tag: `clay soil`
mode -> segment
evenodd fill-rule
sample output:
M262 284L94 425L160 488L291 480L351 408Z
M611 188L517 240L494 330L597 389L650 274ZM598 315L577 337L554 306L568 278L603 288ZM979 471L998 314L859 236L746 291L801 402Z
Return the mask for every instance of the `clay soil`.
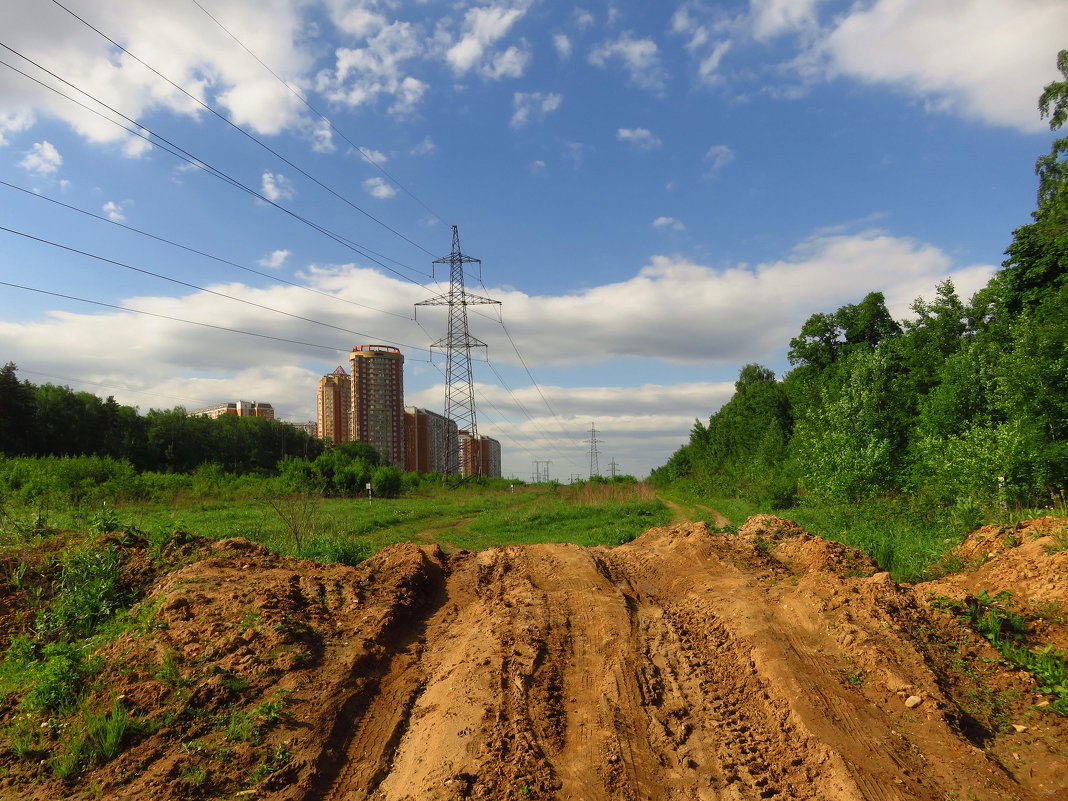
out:
M434 799L718 800L797 799L848 801L1068 799L1068 718L1051 712L1032 675L1010 666L954 609L973 593L1008 589L1037 640L1068 646L1068 551L1055 549L1068 521L1049 521L974 533L938 580L900 586L857 551L811 537L789 521L759 515L733 535L690 522L653 530L615 549L540 544L445 554L435 544L390 546L356 568L279 558L244 540L186 541L185 566L152 574L136 608L140 621L103 647L89 702L118 698L146 727L130 734L123 753L65 783L55 777L46 760L18 759L7 745L0 755L0 798L371 800ZM143 545L125 539L123 555L131 570L151 570ZM58 750L65 736L60 725L47 733ZM8 707L0 724L9 727L19 710Z

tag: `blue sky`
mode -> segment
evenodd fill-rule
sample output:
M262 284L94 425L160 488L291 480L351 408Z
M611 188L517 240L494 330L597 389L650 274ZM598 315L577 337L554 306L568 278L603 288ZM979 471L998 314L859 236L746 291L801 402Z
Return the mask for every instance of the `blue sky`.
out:
M0 281L31 289L0 285L0 360L17 362L22 378L96 392L146 410L241 399L271 402L284 420L313 419L315 384L358 343L398 342L405 353L408 402L441 409L443 358L424 349L444 334L445 313L412 305L445 289L431 279L431 261L448 253L455 223L465 252L482 260L482 275L468 274L468 289L503 301L500 310L472 308L471 333L489 344L488 361L475 363L480 431L501 440L506 474L528 477L537 458L562 480L589 472L589 426L597 426L600 465L643 476L685 442L690 426L728 400L740 367L753 360L785 372L787 343L808 316L883 290L896 317L949 276L965 298L987 281L1035 203L1034 161L1053 137L1037 113L1037 96L1056 73L1055 53L1068 45L1068 5L1061 0L784 0L649 2L302 0L63 0L6 0L0 17L0 217ZM271 205L170 154L159 137L278 205ZM119 128L98 100L139 124L148 141ZM50 201L204 252L199 256ZM180 320L258 333L256 338ZM99 116L41 84L75 97Z

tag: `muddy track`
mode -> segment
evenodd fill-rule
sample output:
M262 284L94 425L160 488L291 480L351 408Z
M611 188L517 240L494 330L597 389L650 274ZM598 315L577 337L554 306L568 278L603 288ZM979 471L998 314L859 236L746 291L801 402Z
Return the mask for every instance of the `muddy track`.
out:
M364 702L353 706L338 753L309 797L322 801L481 798L522 798L651 801L682 799L829 799L881 801L967 797L994 799L1051 797L1017 783L952 725L953 709L921 654L900 631L893 610L916 605L910 593L879 576L843 578L832 571L814 571L801 583L789 566L744 542L711 535L702 523L651 531L635 542L615 549L588 549L567 545L512 547L446 556L435 550L423 618L416 616L366 688ZM915 710L906 709L896 683L923 701ZM863 668L866 688L850 678Z

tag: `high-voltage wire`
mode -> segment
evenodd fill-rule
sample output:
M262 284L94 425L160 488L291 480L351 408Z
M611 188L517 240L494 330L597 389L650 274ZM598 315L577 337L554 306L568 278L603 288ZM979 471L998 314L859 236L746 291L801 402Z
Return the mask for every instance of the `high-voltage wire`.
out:
M332 131L337 134L351 147L360 153L363 158L382 173L392 183L400 189L440 222L446 224L445 220L387 171L363 148L355 143L324 114L310 103L305 97L268 65L239 38L213 15L197 0L190 0L223 31L230 37L307 108L327 124Z
M100 30L56 0L52 0L53 3L104 39L213 115L294 169L344 203L384 228L425 253L433 257L433 253L371 214L313 176L255 136L231 121L215 109L157 70Z
M257 270L235 262L145 231L87 210L77 207L28 189L12 184L0 179L0 185L19 191L35 199L46 201L97 220L206 258L271 280L328 298L372 311L397 317L407 320L412 320L409 316L364 304L303 285L272 274Z
M0 64L90 112L190 164L251 195L257 199L279 210L409 282L421 286L418 282L371 256L365 248L340 235L283 206L196 156L141 123L126 116L114 108L0 41L0 47L18 56L67 86L84 95L141 130L130 128L21 70L1 59ZM167 146L160 145L161 141Z
M192 325L274 341L336 352L347 352L347 348L310 343L276 336L241 330L218 325L189 320L183 318L111 304L33 287L26 286L0 280L0 285L60 298L68 300L72 300L98 306Z
M34 241L136 272L219 297L305 322L330 328L346 333L365 338L375 338L367 334L291 313L249 300L236 297L158 273L137 267L39 237L2 226L0 230ZM427 352L428 349L384 339L381 342Z
M108 389L119 390L135 394L186 402L192 402L202 406L206 406L211 403L202 399L194 399L163 395L130 388L126 386L102 383L80 378L57 376L37 371L29 370L20 367L18 370L19 374L34 375L66 382L70 382Z
M577 464L572 457L555 445L555 441L551 434L541 427L527 409L507 383L496 368L492 361L487 358L486 363L497 378L501 385L509 394L516 405L531 424L544 439L550 443L554 451L560 456L575 464Z

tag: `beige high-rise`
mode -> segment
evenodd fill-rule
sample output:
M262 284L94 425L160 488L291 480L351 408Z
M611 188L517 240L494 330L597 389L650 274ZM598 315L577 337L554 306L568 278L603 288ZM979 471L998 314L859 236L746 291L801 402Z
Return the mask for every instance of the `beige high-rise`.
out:
M382 459L402 469L406 468L404 427L403 356L397 348L381 345L355 346L350 354L351 372L351 414L353 439L371 444Z
M333 372L322 377L319 382L317 393L317 436L332 443L353 441L351 398L351 379L342 366L338 366Z

